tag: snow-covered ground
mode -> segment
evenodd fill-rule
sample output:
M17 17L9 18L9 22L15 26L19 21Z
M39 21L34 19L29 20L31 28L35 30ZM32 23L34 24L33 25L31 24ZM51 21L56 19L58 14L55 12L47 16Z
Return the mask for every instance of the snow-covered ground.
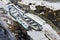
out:
M7 5L5 5L1 0L0 3L0 8L3 8L8 11Z
M2 10L0 13L0 18L1 16L3 20L5 19L9 21L6 23L11 24L11 21L7 18L9 18L15 21L15 20L9 13L8 5L4 4L10 1L7 0L7 2L5 1L6 2L0 1L0 8L3 8L7 13L6 14L2 14L3 12ZM5 17L2 17L3 15Z
M59 35L56 33L56 31L53 30L49 24L45 24L41 26L43 27L43 31L42 32L39 32L39 31L27 31L28 33L34 40L48 40L45 36L44 33L47 32L46 34L48 33L49 35L48 36L51 36L51 37L53 40L60 40L60 38ZM53 5L50 3L48 4L48 2L45 2L45 1L39 1L39 0L36 0L35 1L34 0L32 1L32 0L23 0L22 2L23 2L23 5L24 3L27 5L28 5L28 3L32 2L32 3L37 3L35 4L35 7L36 5L41 5L44 6L45 5L46 6L46 3L47 5ZM8 12L8 8L6 4L5 7L4 6L2 6L3 8L7 9ZM9 14L6 15L9 16ZM31 15L33 17L33 15ZM1 4L3 5L2 3ZM37 21L38 21L36 18ZM25 2L26 1L26 3ZM40 19L38 18L40 20ZM24 1L24 2L23 1ZM41 3L42 2L42 3ZM27 3L27 4L26 4ZM1 6L1 5L0 6ZM37 18L37 17L36 17Z
M29 33L27 34L31 36L32 39L33 37L33 40L47 40L49 39L45 37L44 32L40 31L42 32L38 31L26 31Z
M54 29L41 18L33 14L31 14L27 13L26 15L41 25L42 25L43 28L41 33L41 31L28 31L28 34L33 38L35 39L33 40L40 40L38 39L43 40L48 40L49 37L51 40L60 40L60 37L55 30L52 30ZM45 33L48 37L48 38L45 36L44 35ZM39 35L41 36L38 36Z
M2 26L6 31L9 38L9 40L15 40L14 34L13 36L8 28L9 26L5 23L7 22L3 22L5 21L1 18L3 17L0 17L0 23ZM1 39L1 35L0 37ZM0 27L1 27L1 26L0 25ZM2 34L2 36L3 36L3 35Z
M47 1L39 0L22 0L21 2L17 2L19 3L27 5L30 3L36 4L34 5L30 5L30 7L33 11L34 10L37 8L33 8L38 5L42 6L46 6L48 8L55 10L60 10L60 2L56 2L56 3L53 2L51 3Z

